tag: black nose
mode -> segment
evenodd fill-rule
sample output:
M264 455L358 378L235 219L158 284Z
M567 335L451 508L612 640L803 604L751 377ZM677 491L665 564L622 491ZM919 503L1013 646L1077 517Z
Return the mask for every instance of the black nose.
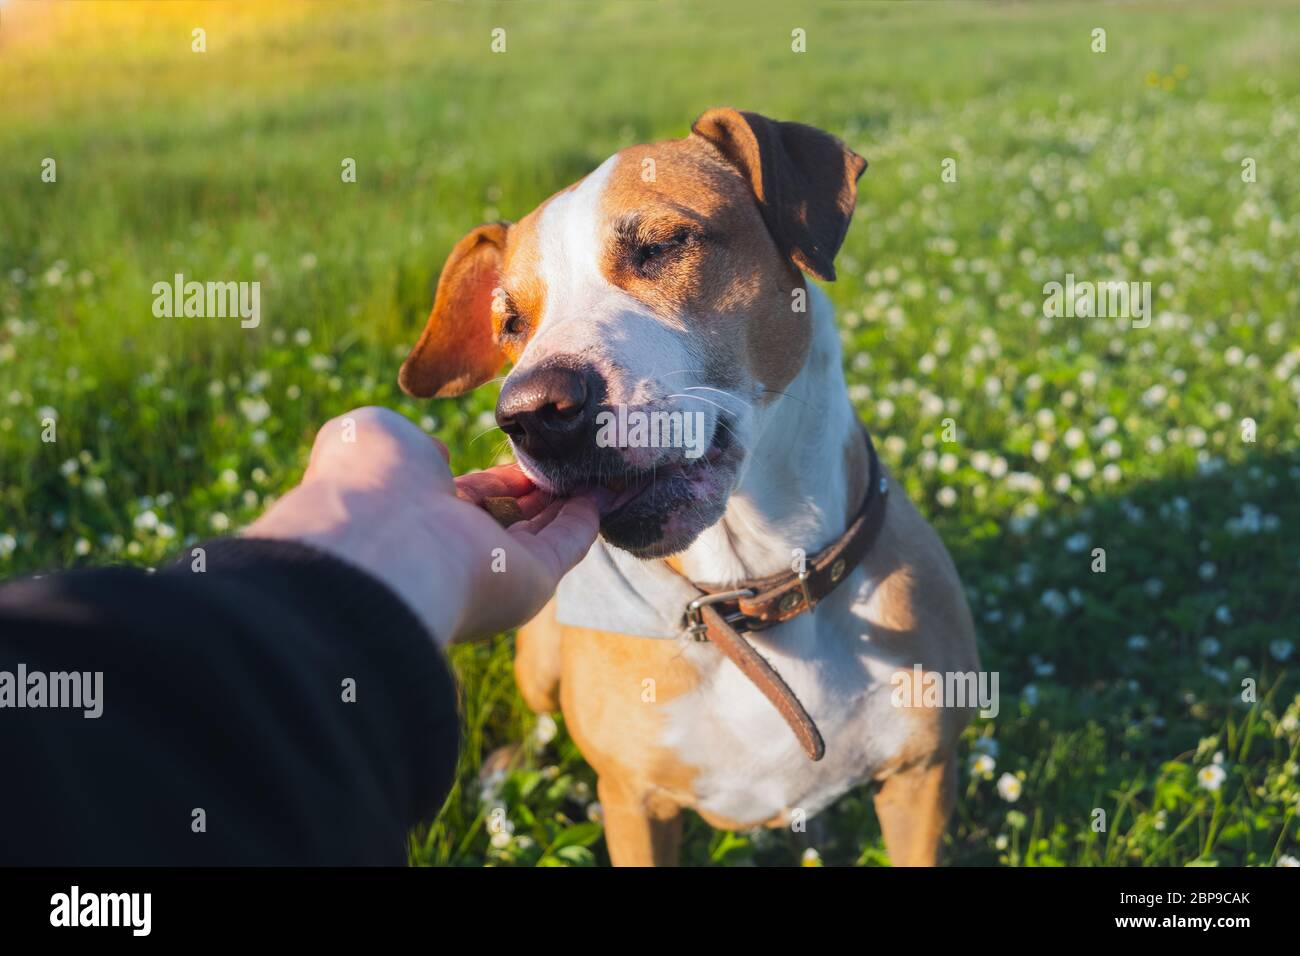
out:
M531 456L543 459L571 458L584 452L594 443L594 424L597 407L603 393L603 381L591 368L552 365L538 367L518 375L509 375L495 409L496 422L518 447Z

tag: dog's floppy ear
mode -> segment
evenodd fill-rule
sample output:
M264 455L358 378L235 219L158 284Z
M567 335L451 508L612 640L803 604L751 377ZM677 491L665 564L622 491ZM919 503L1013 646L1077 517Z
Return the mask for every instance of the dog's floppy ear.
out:
M701 115L692 126L692 132L711 143L750 183L765 223L782 253L802 269L827 282L835 279L834 260L846 234L856 201L856 181L867 167L867 162L830 134L803 124L772 120L755 113L727 108L714 108Z
M479 226L460 240L451 252L439 278L433 308L423 333L400 369L398 380L403 391L415 397L453 397L471 390L492 378L503 364L505 357L495 337L491 314L494 289L499 285L501 266L509 224L500 222Z

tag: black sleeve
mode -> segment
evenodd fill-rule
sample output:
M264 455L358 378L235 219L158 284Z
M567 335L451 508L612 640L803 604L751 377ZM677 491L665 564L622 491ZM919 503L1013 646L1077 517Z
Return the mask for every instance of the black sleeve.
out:
M301 544L231 538L202 544L203 571L193 556L155 574L133 569L98 569L16 581L0 589L0 864L62 865L147 864L403 864L407 857L407 829L436 813L451 784L459 738L454 682L439 648L405 604L379 581L345 563Z

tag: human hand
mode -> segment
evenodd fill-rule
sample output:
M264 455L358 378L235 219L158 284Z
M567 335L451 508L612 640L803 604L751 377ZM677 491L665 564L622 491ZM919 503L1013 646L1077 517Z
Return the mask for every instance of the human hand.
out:
M526 622L549 600L562 576L585 556L599 528L597 501L587 496L556 500L537 488L512 464L452 479L446 447L391 410L367 406L329 421L318 433L303 481L245 531L250 537L299 539L333 554L381 579L405 601L441 643L486 635ZM505 529L477 505L487 496L515 497L525 518Z

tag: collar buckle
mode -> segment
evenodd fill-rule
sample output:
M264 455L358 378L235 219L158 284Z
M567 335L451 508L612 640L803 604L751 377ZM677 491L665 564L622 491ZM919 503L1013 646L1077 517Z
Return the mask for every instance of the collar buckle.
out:
M804 606L807 611L811 613L816 607L816 600L811 592L807 582L809 577L809 573L805 565L798 573L798 582L804 598Z
M687 629L696 642L707 642L707 625L703 620L703 608L706 606L737 599L754 597L755 591L747 588L701 595L690 602L685 608L685 619L687 623ZM725 616L724 620L729 624L735 623L745 616L738 610L733 613Z

